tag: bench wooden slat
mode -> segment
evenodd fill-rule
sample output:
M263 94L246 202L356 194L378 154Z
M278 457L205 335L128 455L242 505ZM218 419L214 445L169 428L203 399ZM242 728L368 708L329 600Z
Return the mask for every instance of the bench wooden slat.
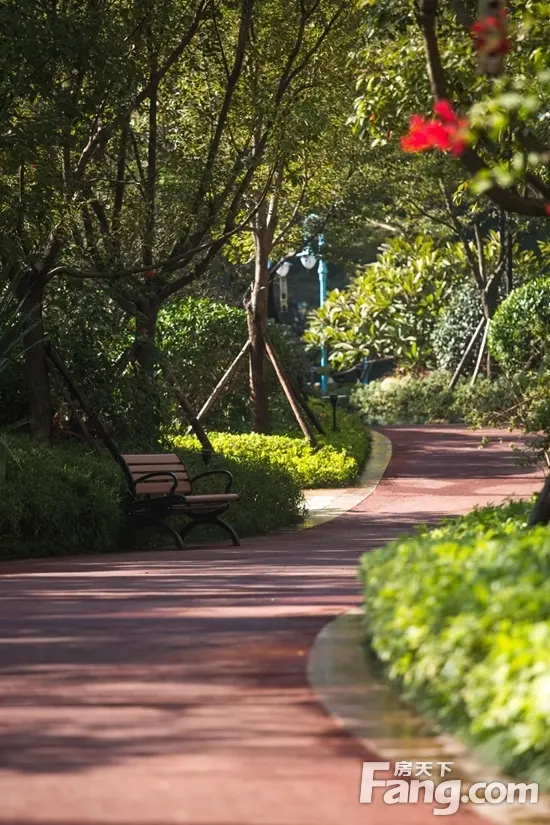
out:
M158 476L142 481L138 481L142 476L154 472L173 473L178 483L173 492L179 494L187 494L191 492L191 482L188 471L177 454L131 454L122 456L128 468L131 478L136 484L136 495L166 495L170 493L174 482L173 478L169 476Z
M145 483L136 484L136 495L158 495L160 494L167 495L171 492L172 484L174 482L163 482L159 480ZM189 484L181 484L174 490L174 494L185 495L190 492L191 488Z
M177 454L131 454L122 456L128 466L132 466L134 464L147 464L145 465L158 464L177 464L181 467L185 466Z
M188 479L189 475L187 471L180 466L174 466L173 468L169 465L165 465L161 467L153 465L132 465L129 469L134 480L152 472L173 473L177 478Z

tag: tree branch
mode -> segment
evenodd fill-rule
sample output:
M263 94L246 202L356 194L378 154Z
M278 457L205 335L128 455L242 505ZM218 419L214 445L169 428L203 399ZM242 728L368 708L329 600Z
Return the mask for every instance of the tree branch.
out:
M75 167L73 174L74 181L78 182L82 177L88 165L101 145L105 145L111 137L117 127L127 120L132 113L138 108L141 103L149 97L154 87L159 84L181 56L195 35L203 18L206 0L199 0L194 18L187 30L169 56L141 90L134 97L131 102L108 123L96 130L91 136L86 146L83 150Z
M436 23L439 6L439 0L415 0L415 14L423 39L426 58L427 71L433 96L436 100L447 99L448 95L446 78L441 59L437 36ZM505 189L495 184L486 193L487 197L507 211L528 216L539 217L547 217L544 199L523 197L515 189ZM488 167L473 148L468 148L461 154L461 161L471 175L475 175L482 171L487 171Z

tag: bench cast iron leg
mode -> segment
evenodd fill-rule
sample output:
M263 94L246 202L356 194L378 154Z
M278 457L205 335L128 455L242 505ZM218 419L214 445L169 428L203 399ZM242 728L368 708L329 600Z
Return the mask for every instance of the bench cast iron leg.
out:
M183 527L180 532L180 536L184 541L191 531L196 527L205 524L216 524L229 534L232 540L233 546L240 546L240 542L236 533L232 527L219 517L215 517L208 519L192 520Z
M217 517L214 522L218 525L229 534L232 540L233 546L240 546L240 541L238 536L233 528L229 524L219 517Z
M168 534L173 540L178 550L179 549L185 549L184 541L179 533L170 525L164 522L152 522L150 523L136 524L130 528L129 539L131 538L142 529L149 527L153 527Z

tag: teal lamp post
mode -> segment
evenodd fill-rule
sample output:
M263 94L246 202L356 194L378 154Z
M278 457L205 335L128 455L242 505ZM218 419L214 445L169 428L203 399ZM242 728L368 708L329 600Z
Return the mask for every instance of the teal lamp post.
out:
M326 301L327 291L327 285L328 267L322 255L322 251L324 244L324 235L318 234L318 245L319 255L318 259L314 254L310 246L306 247L303 252L298 255L304 267L308 270L313 270L318 263L319 293L319 306L322 307ZM326 346L321 347L321 361L320 365L322 370L320 382L323 394L327 391L327 380L326 369L328 365L328 354Z

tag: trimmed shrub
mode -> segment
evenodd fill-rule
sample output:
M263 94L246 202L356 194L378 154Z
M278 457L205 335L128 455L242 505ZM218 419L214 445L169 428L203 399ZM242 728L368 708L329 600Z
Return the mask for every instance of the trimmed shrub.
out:
M450 374L442 372L434 372L423 378L413 378L409 376L388 378L358 387L351 393L350 401L357 409L366 423L375 425L416 424L444 421L457 422L460 418L460 413L453 408L454 393L448 389Z
M360 572L364 587L370 644L394 681L444 728L455 730L480 748L485 756L500 763L505 770L524 775L550 788L550 531L549 527L526 528L530 502L515 503L503 507L482 509L428 532L424 529L363 556Z
M499 307L491 323L489 338L489 350L504 370L510 373L530 368L537 368L542 362L545 355L550 355L550 278L539 278L513 291L510 295Z
M328 434L320 438L321 446L317 451L313 450L301 435L264 435L256 433L233 434L216 432L208 434L215 449L228 459L233 459L237 462L254 461L268 467L283 469L291 475L294 482L302 488L337 487L347 486L355 481L370 449L370 437L358 415L341 409L338 414L339 431L330 432L331 413L323 403L317 401L315 405ZM174 441L175 449L192 449L197 446L194 436L175 436Z
M122 473L110 456L94 457L79 447L47 447L24 437L8 437L9 454L5 478L0 484L0 560L30 557L90 553L105 553L119 549L124 527L122 504L126 486ZM303 516L303 496L299 485L292 474L281 467L263 463L259 456L249 455L238 459L214 457L207 469L226 468L234 475L234 489L241 493L243 499L231 507L230 520L241 536L263 533L298 522ZM185 453L181 455L193 475L205 470L200 452ZM220 488L220 480L214 477L201 483L201 491L215 491ZM221 537L219 530L205 529L203 534L219 541Z
M22 437L8 437L9 451L5 477L1 485L0 508L0 559L30 556L54 556L75 553L106 552L117 549L123 523L121 504L125 481L112 459L95 458L79 448L60 447L51 448Z

